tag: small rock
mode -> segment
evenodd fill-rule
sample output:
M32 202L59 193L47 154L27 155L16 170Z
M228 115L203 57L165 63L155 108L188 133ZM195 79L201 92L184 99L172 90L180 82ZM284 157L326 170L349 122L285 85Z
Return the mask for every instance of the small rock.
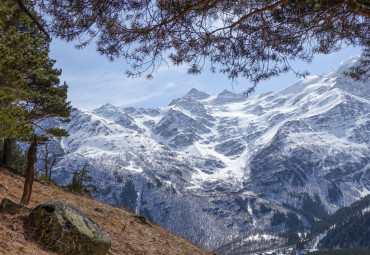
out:
M109 214L109 211L105 209L101 208L95 208L94 210L98 212L105 213L105 214Z
M111 236L105 231L95 222L71 205L58 201L50 201L39 205L32 211L26 220L25 224L27 231L27 235L37 242L41 243L52 250L62 254L76 254L103 255L107 253L111 245Z
M139 220L139 222L143 224L147 224L146 218L144 216L140 215L134 215L133 217Z
M21 212L25 212L30 210L29 208L21 204L15 202L10 199L4 197L0 205L0 213L7 213L13 215L17 214Z

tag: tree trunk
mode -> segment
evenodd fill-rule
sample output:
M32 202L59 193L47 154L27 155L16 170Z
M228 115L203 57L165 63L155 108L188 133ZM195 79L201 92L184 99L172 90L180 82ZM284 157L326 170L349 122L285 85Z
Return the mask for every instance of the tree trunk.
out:
M34 136L27 153L27 161L26 172L26 176L22 198L20 203L26 205L29 203L31 197L33 181L34 181L35 171L35 166L37 159L37 138L35 134Z
M54 153L53 155L53 160L51 164L50 163L49 174L49 181L53 180L52 179L51 180L52 170L56 162L57 158L57 157Z
M45 143L45 159L44 163L45 171L45 179L46 181L49 175L48 172L49 167L48 165L49 161L48 152L48 145L49 144Z
M15 139L9 138L5 138L4 140L3 157L3 164L7 166L11 167L12 161L12 149L14 145L15 141Z

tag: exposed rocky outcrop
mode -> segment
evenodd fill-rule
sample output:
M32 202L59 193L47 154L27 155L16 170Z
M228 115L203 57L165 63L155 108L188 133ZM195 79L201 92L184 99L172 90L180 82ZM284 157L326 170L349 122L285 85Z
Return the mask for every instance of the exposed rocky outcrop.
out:
M106 232L95 222L71 205L58 201L52 201L50 202L42 203L35 208L26 219L25 224L28 236L39 244L48 248L61 254L79 254L102 255L107 253L111 245L111 236Z

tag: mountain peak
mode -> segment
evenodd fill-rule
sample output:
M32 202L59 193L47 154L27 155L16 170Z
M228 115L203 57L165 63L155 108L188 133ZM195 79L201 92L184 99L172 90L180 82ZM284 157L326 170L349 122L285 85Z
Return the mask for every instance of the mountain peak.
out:
M236 94L226 89L224 90L220 93L217 95L220 96L227 95Z
M191 97L197 100L202 100L207 98L210 96L207 93L200 91L194 88L193 88L184 96L187 97Z
M219 94L217 96L212 102L212 104L216 105L220 105L225 104L238 102L243 101L247 98L242 95L243 94L237 94L225 89Z
M113 105L109 103L108 103L106 104L105 104L102 106L94 110L94 112L98 112L105 111L110 110L108 111L117 110L118 107Z

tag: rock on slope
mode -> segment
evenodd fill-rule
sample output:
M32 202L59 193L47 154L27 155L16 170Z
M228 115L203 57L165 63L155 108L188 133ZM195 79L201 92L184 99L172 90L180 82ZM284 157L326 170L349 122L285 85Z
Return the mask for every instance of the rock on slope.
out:
M107 254L138 255L148 254L149 255L210 255L211 253L201 249L183 239L173 235L154 224L145 223L135 215L119 208L113 207L91 199L78 195L68 193L59 188L52 185L44 185L38 182L34 182L33 191L29 207L33 208L41 203L52 200L59 200L71 204L97 223L105 230L109 233L112 239L112 245ZM43 255L62 254L40 249L36 244L24 236L24 226L23 222L28 214L23 214L12 216L3 212L0 216L0 254L13 255L25 254L30 255ZM0 200L6 197L19 202L22 195L24 182L24 178L13 174L0 167L0 183L9 188L7 190L0 187Z
M265 94L249 98L226 91L214 97L193 89L184 97L173 100L169 106L155 109L129 108L120 108L107 104L93 111L78 109L72 111L71 122L63 126L71 135L54 144L54 149L64 152L54 171L57 182L65 185L71 178L71 172L80 169L86 162L100 191L96 198L107 203L124 206L143 215L175 233L209 249L215 249L237 241L243 252L245 244L251 240L277 245L286 241L276 233L290 230L289 213L293 213L301 225L307 225L321 217L355 201L369 193L370 187L369 141L370 137L370 84L357 82L343 75L343 71L356 63L357 58L352 58L337 69L320 76L310 76L279 92ZM277 223L274 219L281 213L285 215L285 220Z

